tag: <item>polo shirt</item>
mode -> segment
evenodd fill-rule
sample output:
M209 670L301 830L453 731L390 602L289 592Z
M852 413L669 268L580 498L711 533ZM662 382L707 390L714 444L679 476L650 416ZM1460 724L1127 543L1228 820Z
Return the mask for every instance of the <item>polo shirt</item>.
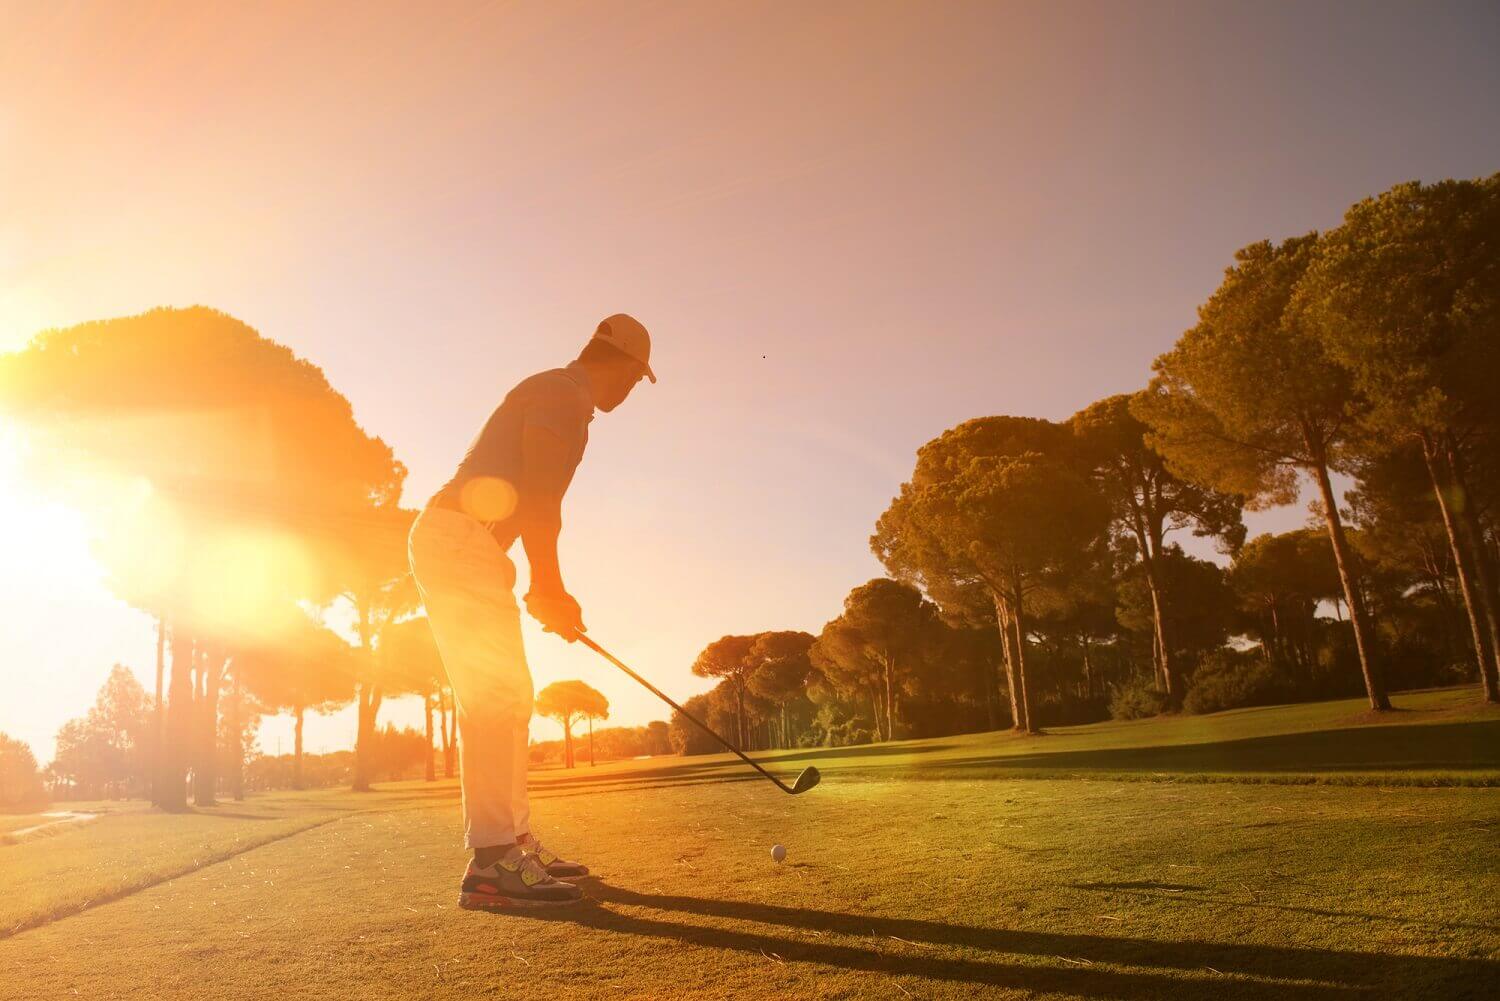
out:
M569 485L586 446L595 407L586 372L577 360L566 367L538 373L522 381L507 394L471 442L453 477L434 495L429 505L461 511L486 524L504 550L510 547L520 533L520 526L533 499L522 496L522 431L528 425L541 427L552 433L546 438L562 451L559 458L569 471L563 489Z

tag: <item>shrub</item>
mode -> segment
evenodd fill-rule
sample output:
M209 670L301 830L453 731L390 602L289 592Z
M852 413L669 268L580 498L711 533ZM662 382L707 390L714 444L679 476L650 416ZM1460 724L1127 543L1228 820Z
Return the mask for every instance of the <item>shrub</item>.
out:
M1195 714L1211 713L1228 709L1272 704L1284 699L1285 693L1272 667L1259 656L1221 649L1208 655L1193 674L1184 702L1185 711Z
M1118 685L1110 685L1109 715L1117 720L1137 719L1159 715L1167 710L1168 704L1166 694L1155 689L1154 680L1141 675Z

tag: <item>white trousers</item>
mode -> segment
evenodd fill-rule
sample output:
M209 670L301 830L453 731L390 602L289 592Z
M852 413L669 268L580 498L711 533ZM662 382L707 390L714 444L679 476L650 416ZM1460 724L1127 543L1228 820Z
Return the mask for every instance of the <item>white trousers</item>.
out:
M459 757L466 846L472 849L508 844L529 832L529 802L526 790L529 722L533 712L534 690L522 643L519 607L513 594L517 569L483 525L461 512L431 507L417 517L408 540L409 561L455 698L459 736Z

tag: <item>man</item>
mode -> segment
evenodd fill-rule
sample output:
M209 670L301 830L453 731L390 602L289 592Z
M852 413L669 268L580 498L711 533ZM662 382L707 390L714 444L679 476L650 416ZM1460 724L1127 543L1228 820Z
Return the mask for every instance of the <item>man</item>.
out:
M519 536L531 567L526 608L547 630L572 643L585 629L580 607L564 586L557 555L561 501L584 451L594 410L613 411L643 377L656 381L649 364L650 339L645 327L628 315L618 313L603 320L575 362L522 380L505 398L470 445L453 478L435 495L413 525L409 540L409 559L456 700L466 847L474 853L463 880L459 904L465 908L494 909L555 906L580 900L582 892L564 879L588 875L587 867L559 858L544 847L531 830L527 793L528 735L534 692L522 645L519 610L512 591L517 573L507 553Z

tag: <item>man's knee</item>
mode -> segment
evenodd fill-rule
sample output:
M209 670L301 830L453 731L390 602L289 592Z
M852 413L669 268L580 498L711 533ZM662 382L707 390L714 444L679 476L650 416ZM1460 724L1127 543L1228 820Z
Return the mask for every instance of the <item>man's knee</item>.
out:
M529 692L523 695L514 692L503 692L465 699L459 713L459 726L472 734L483 732L507 733L517 727L527 727L533 714L534 701Z

